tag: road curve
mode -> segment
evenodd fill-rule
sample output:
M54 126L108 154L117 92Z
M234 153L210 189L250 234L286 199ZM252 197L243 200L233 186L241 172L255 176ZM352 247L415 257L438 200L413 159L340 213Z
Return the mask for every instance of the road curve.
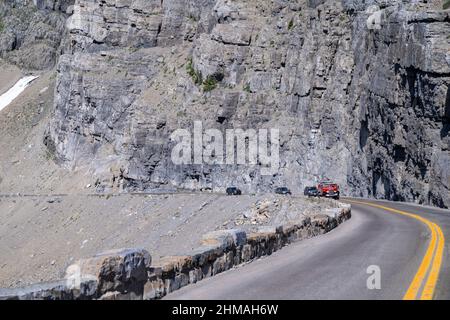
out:
M275 299L403 299L416 288L418 299L431 293L433 299L450 299L450 259L448 242L444 243L444 235L449 235L445 239L450 239L450 211L402 203L353 199L346 199L365 203L352 203L352 219L326 235L295 243L267 257L184 288L165 297L165 299L195 300L212 299L248 299L252 300ZM378 266L381 271L381 289L367 289L368 270L369 266ZM438 258L439 242L441 246L442 261ZM442 239L436 229L432 232L434 225L442 231ZM406 215L400 213L412 214L416 217Z

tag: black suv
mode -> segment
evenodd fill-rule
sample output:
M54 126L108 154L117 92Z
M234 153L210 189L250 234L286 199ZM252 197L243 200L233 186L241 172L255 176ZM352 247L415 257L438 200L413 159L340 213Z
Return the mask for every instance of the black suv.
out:
M276 188L275 191L276 194L285 195L292 195L291 190L286 187L278 187L280 188Z
M235 195L240 195L242 194L241 190L235 187L228 187L226 190L227 195L231 196L232 195L237 196Z
M304 190L304 195L310 197L315 197L319 196L319 192L317 188L318 187L306 187Z

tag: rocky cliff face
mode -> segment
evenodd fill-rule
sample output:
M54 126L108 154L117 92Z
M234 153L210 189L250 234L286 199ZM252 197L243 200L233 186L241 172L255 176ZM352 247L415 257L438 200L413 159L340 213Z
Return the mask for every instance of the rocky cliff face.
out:
M381 198L422 202L449 207L450 166L449 123L448 111L450 107L450 26L449 11L444 12L402 11L395 8L385 8L386 22L378 32L368 32L364 38L353 34L355 62L354 83L363 90L354 89L351 100L352 110L357 112L353 126L360 137L353 154L353 167L349 182L354 190ZM352 23L354 32L360 30L361 23L356 20Z
M51 68L55 65L58 56L60 52L60 45L64 43L65 33L65 22L68 16L66 12L70 13L74 0L2 0L0 3L0 57L25 69L32 70L39 70Z
M449 11L443 11L441 1L376 1L349 0L337 1L296 1L156 0L152 1L108 0L77 0L69 20L64 54L59 58L54 115L45 138L47 145L66 166L88 166L95 170L100 190L123 188L139 190L168 185L190 188L222 189L231 184L238 185L247 191L266 190L282 184L298 190L325 176L340 183L347 194L413 201L448 207L450 203L450 134L450 22ZM258 167L219 165L174 165L170 159L171 150L170 133L179 128L192 128L194 120L202 121L204 128L217 128L224 131L228 128L280 128L281 169L273 176L262 176ZM372 29L367 26L367 19L376 21Z

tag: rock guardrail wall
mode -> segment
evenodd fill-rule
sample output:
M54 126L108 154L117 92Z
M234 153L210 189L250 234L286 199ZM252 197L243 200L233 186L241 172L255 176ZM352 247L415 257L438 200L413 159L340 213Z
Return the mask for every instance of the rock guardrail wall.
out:
M200 247L185 255L164 257L154 264L149 253L142 249L124 249L105 252L90 258L80 260L66 269L66 278L56 282L36 284L25 288L11 289L0 289L0 300L111 300L150 300L159 299L172 292L181 288L230 269L234 267L268 255L295 241L306 239L329 232L351 217L351 205L340 204L339 208L326 210L323 214L307 217L279 226L262 227L256 232L250 233L237 229L215 231L205 234L202 238Z

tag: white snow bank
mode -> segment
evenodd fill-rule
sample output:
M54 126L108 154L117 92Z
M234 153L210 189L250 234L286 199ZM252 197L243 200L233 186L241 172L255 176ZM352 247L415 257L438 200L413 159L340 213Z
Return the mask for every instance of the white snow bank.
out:
M15 85L6 92L0 96L0 111L10 104L13 100L19 96L29 85L31 82L38 78L38 76L26 76L18 81Z

